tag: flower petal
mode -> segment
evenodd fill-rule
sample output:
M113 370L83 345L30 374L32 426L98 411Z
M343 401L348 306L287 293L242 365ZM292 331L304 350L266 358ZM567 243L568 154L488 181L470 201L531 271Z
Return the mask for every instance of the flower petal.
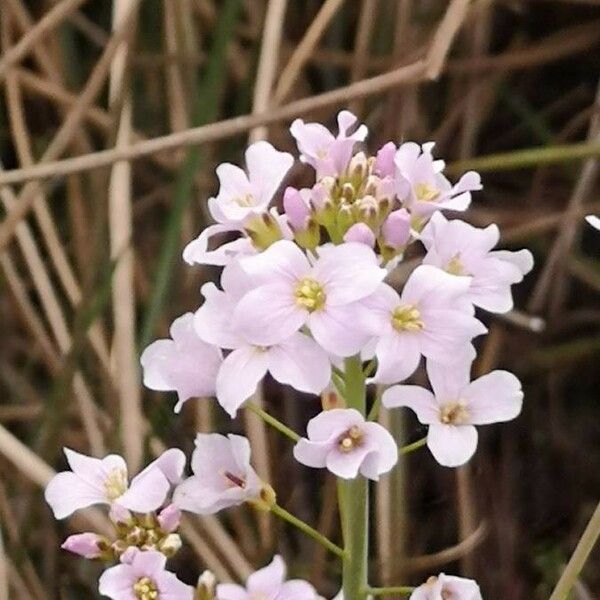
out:
M222 584L218 584L216 588L217 598L220 600L250 600L249 595L245 589L241 585L224 583Z
M224 360L219 371L216 382L216 391L218 402L229 414L233 418L236 414L238 409L256 390L258 384L266 374L268 366L267 352L253 346L243 346L231 352Z
M59 473L52 478L45 490L45 499L52 509L56 519L62 519L67 517L77 510L99 503L107 504L108 500L104 489L96 487L85 481L72 472L67 471Z
M457 426L438 423L430 425L427 440L427 444L436 461L443 466L452 467L456 467L465 463L472 457L476 450L477 446L478 436L476 428L471 425L467 425Z
M378 364L376 374L370 381L374 383L389 384L397 383L406 379L412 375L418 367L421 356L419 336L412 332L398 333L392 330L378 340L375 350Z
M159 508L165 501L170 488L169 482L162 471L157 467L146 470L138 475L132 482L128 490L115 501L120 505L132 511L145 513L153 511Z
M382 396L382 403L387 408L407 407L414 411L419 421L424 424L430 424L439 422L439 406L433 394L429 391L419 386L413 385L395 385L386 390Z
M286 566L281 556L275 555L271 563L265 567L258 570L248 577L246 584L247 589L251 597L266 598L274 597L278 594L286 576Z
M138 579L138 576L130 565L123 564L119 564L104 571L100 577L99 582L99 593L104 596L107 596L113 600L133 600L135 597L133 591L133 587Z
M251 257L242 260L240 264L244 270L256 285L260 285L275 282L287 282L292 285L308 273L310 269L310 265L306 256L296 244L288 240L280 240L271 245L263 252Z
M470 422L476 425L481 425L512 420L518 416L521 411L523 396L520 381L512 373L501 370L496 370L475 380L464 390L462 398L468 402L468 409L470 417Z
M259 194L259 204L265 206L270 202L273 196L281 184L283 179L295 161L290 153L277 151L270 143L261 140L250 145L246 151L245 155L250 181Z
M331 367L328 355L312 338L300 333L296 333L289 339L276 346L272 346L268 351L268 367L272 376L281 383L290 385L299 391L315 394L319 394L328 385L331 375Z

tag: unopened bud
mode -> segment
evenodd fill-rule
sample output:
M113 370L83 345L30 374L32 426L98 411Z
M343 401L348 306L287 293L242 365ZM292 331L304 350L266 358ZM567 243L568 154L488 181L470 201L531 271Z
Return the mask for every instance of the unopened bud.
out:
M255 247L260 250L264 250L277 241L283 239L283 235L279 224L275 218L270 214L266 212L259 215L252 215L244 224L244 228Z
M199 577L195 595L195 600L215 600L216 596L216 576L209 570L203 572L201 576Z
M346 205L340 208L338 212L337 220L338 228L341 232L347 231L355 222L354 212L352 206Z
M369 226L364 223L356 223L349 228L343 238L345 242L354 242L361 243L373 248L375 244L375 236Z
M364 152L360 152L353 156L349 164L348 171L351 177L364 178L368 174L369 166L367 158Z
M344 200L348 203L352 203L355 199L356 191L354 187L351 183L346 182L342 186L341 191L341 195Z
M182 546L182 542L181 538L178 534L172 533L167 536L161 540L157 546L160 551L166 556L170 558L176 554Z
M321 395L321 401L323 411L339 408L347 408L344 399L334 390L330 389L325 391Z
M142 527L138 526L133 526L129 531L126 536L126 540L129 545L140 545L146 541L147 534L147 530Z
M393 177L395 173L395 167L394 160L397 149L393 142L388 142L378 151L374 167L374 170L376 174L382 177Z
M408 242L410 237L410 228L411 226L409 213L404 209L400 209L391 212L385 221L382 225L381 229L383 241L385 245L394 249L399 250L404 248Z
M308 219L311 213L308 202L305 198L307 192L310 196L310 190L298 190L292 187L287 187L284 193L283 200L283 205L286 216L290 225L294 231L303 231L306 227Z
M316 248L320 243L321 233L320 226L311 216L307 222L306 228L303 230L294 232L294 239L300 247L312 250Z
M106 538L93 533L88 532L69 536L64 542L61 547L68 551L88 559L94 559L101 558L106 555L110 547L110 541Z
M158 513L157 521L160 528L164 533L171 533L178 529L181 519L181 511L174 504L170 504Z
M375 227L377 226L378 216L378 203L374 196L368 195L360 199L358 206L359 216L361 221Z
M117 504L112 504L109 514L109 518L118 529L128 528L133 525L134 519L130 511L127 509Z

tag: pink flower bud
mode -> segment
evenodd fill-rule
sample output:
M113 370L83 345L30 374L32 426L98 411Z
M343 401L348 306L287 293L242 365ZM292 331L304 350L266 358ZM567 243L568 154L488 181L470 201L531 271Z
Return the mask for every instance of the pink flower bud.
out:
M404 247L408 243L410 236L410 214L404 209L399 209L391 213L382 225L382 232L384 241L387 246L397 249Z
M394 159L397 149L393 142L388 142L378 151L374 168L375 173L383 177L393 177L395 170Z
M68 551L88 559L94 559L100 557L103 552L108 546L106 539L94 533L82 533L69 536L64 542L61 547Z
M169 504L158 514L157 519L161 529L166 533L170 533L176 530L179 526L181 518L181 511L173 504Z
M116 525L129 525L133 520L132 514L129 510L118 504L112 504L110 509L109 516L110 520Z
M298 190L292 187L287 187L284 193L283 202L284 209L289 223L294 230L304 230L309 216L310 216L310 208L302 192L306 192L311 193L307 190Z
M343 238L345 242L354 242L361 243L373 248L375 244L375 237L369 226L364 223L356 223L348 229Z

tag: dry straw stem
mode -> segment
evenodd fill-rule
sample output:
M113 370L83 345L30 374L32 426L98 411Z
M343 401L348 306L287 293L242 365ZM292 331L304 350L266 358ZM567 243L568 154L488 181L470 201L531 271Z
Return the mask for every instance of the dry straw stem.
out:
M8 571L3 539L2 529L0 524L0 600L9 600L9 592Z
M119 397L121 442L127 464L135 471L139 469L143 456L143 434L140 383L135 346L136 334L135 328L134 255L132 247L131 166L128 161L114 163L110 174L108 203L111 258L117 262L113 276L112 295L114 326L113 351L113 373ZM126 147L130 142L132 123L132 100L126 72L130 41L135 34L135 22L128 36L115 52L110 70L109 91L109 101L112 107L120 107L115 147ZM137 7L135 0L116 0L113 4L113 32L127 25L129 15L135 14Z
M51 30L56 27L87 0L64 0L57 4L44 15L29 32L20 39L18 43L9 50L5 52L3 56L0 60L0 81L2 80L10 66L13 65L23 59L37 42Z
M267 10L264 27L254 92L252 114L259 114L265 112L268 108L276 72L279 62L281 39L285 14L287 6L287 0L270 0ZM267 131L265 127L258 127L250 131L249 141L253 142L267 137Z
M335 15L345 0L325 0L325 1L289 60L279 78L277 86L273 95L273 104L278 105L287 97L298 77L303 67L306 63Z
M77 306L82 298L81 291L76 279L45 198L40 192L33 203L33 210L51 259L60 281L72 305ZM7 71L5 91L10 125L14 142L20 162L26 166L34 164L32 145L24 113L19 81L15 76L14 69ZM99 324L95 324L90 328L89 335L90 341L104 368L108 369L109 362L107 345L104 336ZM2 23L2 49L8 48L10 43L9 21L5 18Z
M65 152L79 128L86 111L93 102L103 86L114 55L123 40L129 32L131 19L135 16L135 10L141 0L133 0L129 10L120 28L111 39L94 68L76 103L65 118L62 125L48 146L40 161L42 163L55 160ZM0 249L4 248L14 233L17 223L28 213L36 199L39 191L39 184L34 182L25 186L19 196L19 201L13 209L9 211L6 218L0 227Z

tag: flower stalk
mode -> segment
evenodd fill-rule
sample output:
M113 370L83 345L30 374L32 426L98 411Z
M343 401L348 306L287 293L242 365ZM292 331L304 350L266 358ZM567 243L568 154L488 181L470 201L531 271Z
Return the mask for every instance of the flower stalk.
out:
M365 600L368 577L368 480L360 475L350 480L339 479L338 496L344 541L343 578L342 588L345 600ZM357 409L362 415L366 415L366 385L360 357L356 356L345 360L345 398L347 407Z

